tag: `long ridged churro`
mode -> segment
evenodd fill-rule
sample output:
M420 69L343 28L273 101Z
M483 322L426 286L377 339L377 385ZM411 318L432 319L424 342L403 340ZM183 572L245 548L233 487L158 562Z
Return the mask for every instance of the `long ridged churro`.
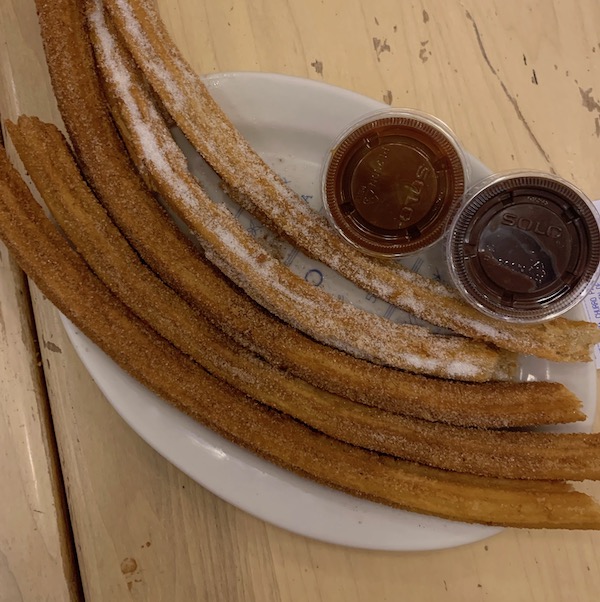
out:
M395 323L355 307L310 284L268 253L241 225L225 207L212 202L189 172L184 155L173 139L162 117L154 106L146 88L116 41L104 23L102 5L96 0L89 21L99 66L107 89L119 107L118 124L138 160L149 173L164 201L192 230L212 262L259 303L282 319L316 339L362 358L394 367L431 375L477 381L500 376L508 358L473 340L432 334L425 328Z
M326 434L342 441L436 467L495 477L549 479L573 479L600 478L600 435L559 435L547 433L501 433L434 424L374 410L319 390L302 381L290 377L241 349L194 312L187 304L145 267L114 225L82 179L65 140L57 129L34 118L21 117L16 125L9 123L8 129L26 169L61 228L93 270L121 301L165 338L207 370L255 399L285 413Z
M224 113L213 99L200 78L190 67L170 39L154 7L146 0L106 0L105 4L115 22L120 34L153 88L184 133L200 153L224 180L237 201L291 240L298 248L326 264L369 292L434 324L446 327L465 335L492 342L507 349L559 361L590 361L591 346L600 340L600 332L594 324L558 319L539 325L521 325L497 321L482 315L441 284L424 278L397 265L370 258L347 245L334 233L325 220L299 199L258 156L229 121Z
M550 383L497 383L485 385L440 381L387 369L352 357L315 342L268 315L216 274L174 226L133 170L109 116L95 70L79 0L56 0L50 3L38 0L37 4L47 61L61 114L86 175L114 220L144 260L176 291L239 342L250 347L274 364L322 388L363 403L427 419L474 426L514 426L582 420L577 399L561 385Z
M390 505L458 520L523 527L600 528L600 508L589 496L575 491L564 482L524 481L484 478L445 472L375 454L334 440L311 430L284 415L265 408L211 377L131 314L102 284L46 217L8 160L4 151L0 148L0 235L20 264L36 282L47 297L127 371L174 405L233 441L286 468L338 489Z

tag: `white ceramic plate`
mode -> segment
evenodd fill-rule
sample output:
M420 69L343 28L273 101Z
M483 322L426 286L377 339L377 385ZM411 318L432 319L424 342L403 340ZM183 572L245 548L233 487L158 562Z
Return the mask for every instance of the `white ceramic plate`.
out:
M497 528L463 524L396 510L339 493L284 471L233 445L172 408L129 376L65 319L66 328L78 354L106 397L132 429L161 454L193 479L223 499L264 520L299 534L333 543L370 549L411 551L446 548L481 540L499 532ZM263 157L276 169L305 200L318 208L320 201L319 186L321 166L329 147L340 131L361 115L382 107L380 103L347 91L307 80L267 74L233 73L207 77L206 82L216 99ZM408 319L405 314L343 282L328 270L287 247L282 247L286 263L310 281L343 295L355 303L399 321ZM522 379L560 379L584 400L590 418L595 410L595 373L592 364L563 366L537 360L522 361ZM419 271L444 278L442 264L435 255L409 258L408 264ZM205 175L205 166L186 145L185 140L175 133L196 173ZM243 212L236 212L251 232L263 235L263 228ZM487 174L485 167L471 157L473 178ZM209 187L216 196L220 194L215 179L208 175ZM576 426L580 431L589 429L589 422Z

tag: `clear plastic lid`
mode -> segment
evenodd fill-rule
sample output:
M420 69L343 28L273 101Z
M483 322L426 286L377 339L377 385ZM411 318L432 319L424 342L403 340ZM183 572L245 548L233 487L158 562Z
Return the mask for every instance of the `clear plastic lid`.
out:
M392 109L374 112L354 123L339 136L332 148L323 170L322 184L324 204L331 222L339 233L349 242L369 254L380 256L401 256L416 252L431 245L442 237L463 196L465 188L467 165L463 151L450 129L435 117L411 110Z
M456 286L465 298L483 312L497 318L521 322L537 322L553 318L565 312L579 302L596 280L600 258L600 237L597 212L583 193L565 180L545 173L523 171L491 176L467 192L464 203L454 218L447 237L447 251L450 272Z

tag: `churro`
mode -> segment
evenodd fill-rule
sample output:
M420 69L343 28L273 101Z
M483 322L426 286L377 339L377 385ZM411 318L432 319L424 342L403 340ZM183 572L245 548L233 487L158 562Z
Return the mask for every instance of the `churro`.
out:
M332 437L352 444L435 467L495 477L538 479L571 479L600 478L600 435L561 435L546 433L507 433L461 428L421 421L371 409L319 390L301 380L292 378L237 346L198 314L150 271L144 265L122 236L82 179L65 140L57 129L34 118L21 117L16 126L9 122L8 129L26 169L61 228L96 274L121 301L162 336L212 374L257 400L287 414Z
M600 527L600 508L593 499L562 482L493 479L446 472L376 454L332 439L305 427L285 415L268 409L213 378L138 319L108 291L47 218L9 162L4 151L0 149L0 235L18 261L49 299L129 373L174 405L234 442L289 470L349 493L397 507L463 521L526 527L596 529Z
M96 73L79 0L57 0L48 3L38 0L37 4L47 61L61 115L86 176L111 216L143 259L163 280L238 342L249 347L273 364L322 388L365 404L426 419L471 426L504 427L575 421L583 419L578 400L564 386L547 382L475 384L441 381L404 373L371 364L317 343L261 311L257 306L218 276L174 226L134 171L111 121Z
M264 307L283 320L317 340L364 359L393 367L436 376L478 381L506 377L510 357L500 354L486 345L470 339L433 334L423 327L394 323L339 299L299 277L280 261L272 256L249 234L226 208L211 201L188 170L185 157L176 143L129 57L124 52L104 22L102 4L96 0L89 14L89 23L97 60L106 88L119 110L117 124L133 151L133 158L147 170L164 202L176 213L195 235L210 260L233 281Z
M298 198L260 158L231 123L207 90L200 77L194 72L170 39L155 8L146 0L106 0L105 4L122 38L149 82L176 122L198 151L220 176L235 199L306 253L328 265L365 290L431 323L451 329L461 334L494 343L500 347L557 361L590 361L591 345L600 341L600 332L594 324L557 319L540 325L521 325L488 318L461 300L457 294L440 283L426 279L394 263L372 259L347 245L335 234L326 221Z

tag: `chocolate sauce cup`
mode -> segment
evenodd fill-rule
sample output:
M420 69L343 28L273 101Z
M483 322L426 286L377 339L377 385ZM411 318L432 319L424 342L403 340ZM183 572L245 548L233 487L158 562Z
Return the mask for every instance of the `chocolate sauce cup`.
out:
M323 170L322 184L323 200L330 222L345 239L368 254L387 257L411 254L430 246L442 237L462 198L465 188L467 164L462 150L453 134L445 124L433 117L419 112L406 110L383 110L366 116L343 132L333 146Z
M526 323L551 319L569 310L583 298L597 279L600 256L600 237L597 213L592 204L580 190L561 178L538 172L514 172L491 176L469 191L448 232L447 250L450 272L456 286L466 300L487 314L502 319Z

